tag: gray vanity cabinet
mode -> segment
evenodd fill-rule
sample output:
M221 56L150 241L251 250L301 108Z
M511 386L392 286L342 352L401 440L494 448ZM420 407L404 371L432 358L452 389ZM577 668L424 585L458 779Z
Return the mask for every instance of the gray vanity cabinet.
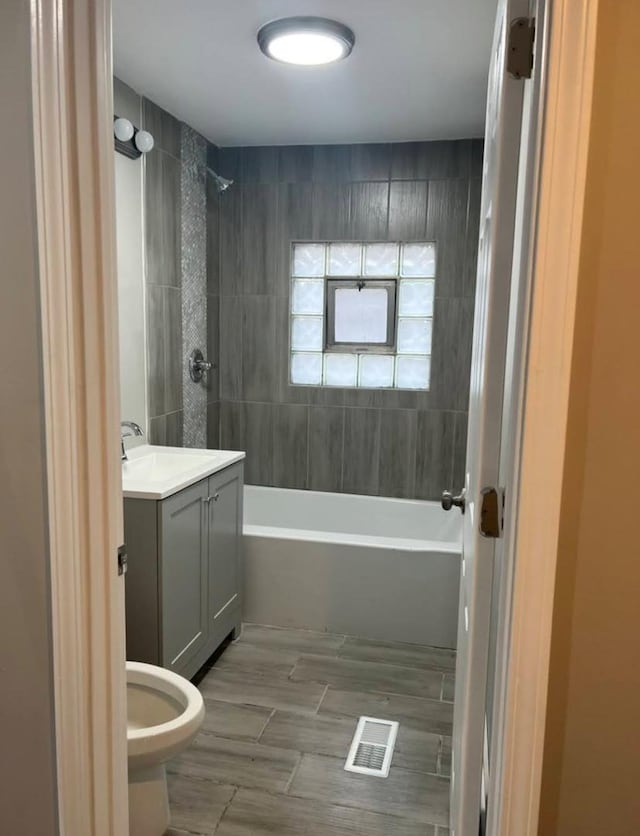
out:
M208 559L207 516L207 479L187 488L159 503L158 540L162 622L161 626L162 666L172 670L182 670L201 650L206 643L208 614L207 605Z
M125 538L128 556L128 570L125 583L126 600L127 659L160 665L188 677L192 677L226 637L240 629L242 600L242 524L243 464L237 463L162 500L124 498Z
M228 612L233 610L240 596L241 540L239 533L242 529L242 472L235 468L229 468L209 478L209 490L208 513L209 517L208 562L209 571L208 590L209 629L215 633L223 632Z

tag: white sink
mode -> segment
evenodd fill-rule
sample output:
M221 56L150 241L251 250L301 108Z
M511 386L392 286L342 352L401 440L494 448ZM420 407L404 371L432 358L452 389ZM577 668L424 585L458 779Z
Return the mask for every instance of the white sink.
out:
M128 498L163 499L192 484L245 458L245 453L238 451L206 450L142 445L128 451L128 460L123 462L122 468L123 482L123 495Z

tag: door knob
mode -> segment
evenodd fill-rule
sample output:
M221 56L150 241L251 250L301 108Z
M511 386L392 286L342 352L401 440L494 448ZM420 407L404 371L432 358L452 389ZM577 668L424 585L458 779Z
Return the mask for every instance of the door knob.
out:
M442 495L441 503L444 510L449 511L454 506L459 507L464 515L466 502L464 489L459 495L455 496L449 491L445 490Z

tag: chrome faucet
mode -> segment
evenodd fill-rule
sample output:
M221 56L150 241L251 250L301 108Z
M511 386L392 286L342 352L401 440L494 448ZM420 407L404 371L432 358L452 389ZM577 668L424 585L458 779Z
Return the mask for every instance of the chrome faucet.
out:
M124 439L127 437L140 437L144 435L142 428L134 421L121 421L121 457L122 461L126 461L128 458L124 444Z

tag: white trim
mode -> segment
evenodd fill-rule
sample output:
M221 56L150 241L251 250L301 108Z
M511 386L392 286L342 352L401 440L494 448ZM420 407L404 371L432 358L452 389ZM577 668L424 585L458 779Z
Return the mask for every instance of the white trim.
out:
M122 509L118 435L119 415L112 139L111 14L110 0L32 0L33 108L42 314L52 592L56 736L60 832L67 836L124 836L128 829L123 581L117 574L116 550L122 539Z
M550 5L550 27L545 94L545 116L535 238L529 348L526 369L517 527L515 533L515 568L509 658L505 673L504 730L499 748L500 768L496 771L491 803L497 806L488 833L492 836L537 836L554 593L570 375L590 123L598 0L558 0Z
M515 568L515 542L522 441L522 424L532 288L532 257L540 174L542 138L544 126L544 96L546 77L545 61L549 34L547 0L530 0L529 14L535 19L536 33L532 79L525 83L518 180L519 184L512 270L511 304L502 424L502 449L500 485L505 485L505 527L503 539L496 543L496 566L502 567L498 582L494 581L495 600L491 603L498 615L491 717L491 740L487 740L485 785L487 789L486 833L494 834L501 811L500 798L495 796L495 787L499 787L504 766L502 751L511 629L513 579Z

